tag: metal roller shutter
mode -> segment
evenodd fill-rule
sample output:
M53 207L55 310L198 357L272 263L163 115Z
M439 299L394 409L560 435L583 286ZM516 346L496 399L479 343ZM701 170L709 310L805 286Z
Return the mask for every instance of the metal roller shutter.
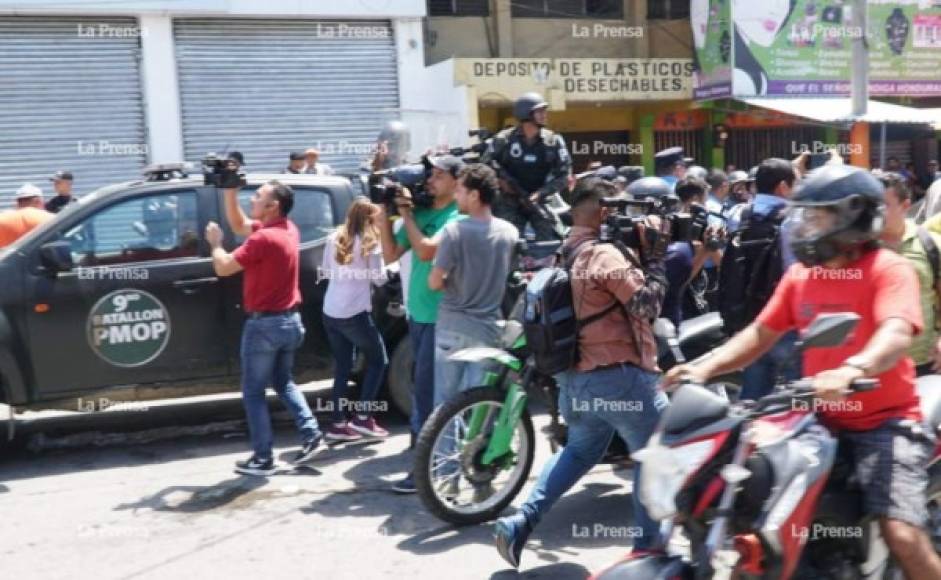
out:
M288 152L314 146L321 148L321 161L330 164L338 172L353 172L368 154L384 121L395 115L399 105L396 54L390 22L283 20L207 19L177 19L174 28L182 106L185 154L188 161L196 161L208 152L242 151L249 171L281 171L287 164ZM352 37L342 31L372 29L369 38Z
M140 56L139 39L135 33L137 21L131 18L1 16L0 21L0 206L8 206L16 189L27 180L40 186L49 199L51 188L48 178L57 169L71 170L75 176L75 192L84 194L104 185L136 178L146 161L146 142L139 68ZM115 31L130 32L122 37Z

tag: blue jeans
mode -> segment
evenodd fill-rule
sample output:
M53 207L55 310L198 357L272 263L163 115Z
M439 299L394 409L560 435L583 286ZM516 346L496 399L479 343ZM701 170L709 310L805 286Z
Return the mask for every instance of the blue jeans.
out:
M779 341L769 351L743 370L743 384L740 399L756 400L771 393L779 374L787 380L795 380L801 378L802 366L794 347L798 335L794 332L789 332L781 337Z
M412 411L410 419L411 434L416 438L425 422L432 412L435 388L434 377L435 323L419 323L409 318L409 332L412 343L414 362L414 382L412 394Z
M346 410L354 408L346 398L349 377L355 358L355 350L362 352L366 359L366 370L360 395L360 402L364 404L361 409L369 408L368 404L375 401L388 365L388 359L382 338L369 312L364 311L350 318L338 319L323 315L323 323L335 362L334 380L332 395L332 418L334 422L342 422L347 419ZM370 413L357 411L358 415L367 415Z
M435 408L459 393L472 387L482 386L485 364L449 360L449 356L463 348L494 346L477 339L472 338L457 331L436 328L435 333L434 366L434 382L435 386L434 401Z
M272 458L273 432L266 397L266 389L270 384L292 416L304 442L312 440L319 434L318 425L304 397L293 380L292 373L295 352L303 342L305 331L299 314L273 316L246 320L241 339L241 366L243 399L254 455L261 460Z
M546 463L535 487L521 509L532 526L536 525L560 497L565 493L602 458L616 431L628 445L631 452L635 452L646 445L668 403L665 394L657 389L659 375L628 364L623 364L617 367L581 373L572 372L564 373L560 382L559 408L568 428L567 445ZM638 498L640 468L634 467L633 513L637 531L634 535L634 549L649 548L656 540L659 530L659 523L651 519Z

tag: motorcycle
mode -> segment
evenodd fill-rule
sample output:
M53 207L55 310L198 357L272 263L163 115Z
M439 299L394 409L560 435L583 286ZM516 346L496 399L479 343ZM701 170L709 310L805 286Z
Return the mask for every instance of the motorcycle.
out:
M837 440L816 418L812 380L802 379L783 385L761 400L732 404L696 384L681 385L647 446L634 455L642 467L638 494L652 517L663 522L658 549L634 555L593 576L593 580L709 579L724 568L732 577L788 580L792 578L881 579L901 577L880 534L877 520L863 516L861 491L852 476L851 466L838 452ZM839 313L818 316L798 344L799 351L841 345L859 321L857 314ZM936 435L941 421L941 376L921 378L918 387L926 423L910 427ZM936 549L941 548L941 447L936 447L929 468L928 510ZM669 540L677 528L688 536L689 556L669 553ZM878 388L878 381L860 378L850 388L855 392Z
M540 397L548 407L550 420L547 437L553 453L566 444L567 429L560 419L558 404L559 388L552 376L539 372L529 354L521 322L523 301L520 294L507 321L501 321L502 338L500 347L476 347L463 349L452 355L453 360L489 365L492 370L486 373L482 385L462 392L437 408L428 419L417 440L415 454L415 479L418 496L429 511L442 520L459 525L477 524L494 519L515 499L530 474L535 453L535 431L527 404L531 396ZM678 334L668 319L658 319L655 329L661 354L660 361L667 368L703 354L716 345L717 336L724 340L721 318L711 314L683 323ZM602 463L623 463L629 460L627 445L618 437L614 437ZM741 375L734 374L717 379L715 388L720 392L738 393L741 386Z

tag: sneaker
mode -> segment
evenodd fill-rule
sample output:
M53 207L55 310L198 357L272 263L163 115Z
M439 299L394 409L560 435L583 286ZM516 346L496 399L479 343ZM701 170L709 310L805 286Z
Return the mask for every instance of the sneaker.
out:
M501 518L495 523L494 538L498 552L514 569L519 567L522 550L532 530L527 519L521 511L513 515Z
M314 437L314 438L304 443L301 449L293 459L291 462L295 464L300 464L308 461L314 457L324 438L324 435L318 431Z
M254 455L247 460L241 461L237 461L235 471L240 474L262 476L267 476L272 475L275 471L273 459L260 460Z
M348 422L343 422L341 423L333 423L326 428L325 437L328 442L346 442L357 441L363 437L356 431L351 428Z
M410 473L407 477L393 485L392 490L397 493L402 494L409 494L416 493L416 489L413 474Z
M460 494L459 474L457 474L439 483L438 488L439 493L445 500L453 502L457 499Z
M348 427L354 431L364 436L376 438L381 438L388 437L389 433L386 429L380 427L372 416L364 417L357 416L348 423Z

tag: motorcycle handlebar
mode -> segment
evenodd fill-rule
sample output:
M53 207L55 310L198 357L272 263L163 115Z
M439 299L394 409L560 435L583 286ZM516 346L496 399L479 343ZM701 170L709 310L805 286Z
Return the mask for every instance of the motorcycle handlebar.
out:
M790 383L780 392L766 396L756 401L752 411L756 414L760 414L768 408L781 404L788 404L796 399L813 398L815 391L812 378L804 378ZM870 391L879 387L879 379L865 378L853 380L849 387L851 392L863 392Z

